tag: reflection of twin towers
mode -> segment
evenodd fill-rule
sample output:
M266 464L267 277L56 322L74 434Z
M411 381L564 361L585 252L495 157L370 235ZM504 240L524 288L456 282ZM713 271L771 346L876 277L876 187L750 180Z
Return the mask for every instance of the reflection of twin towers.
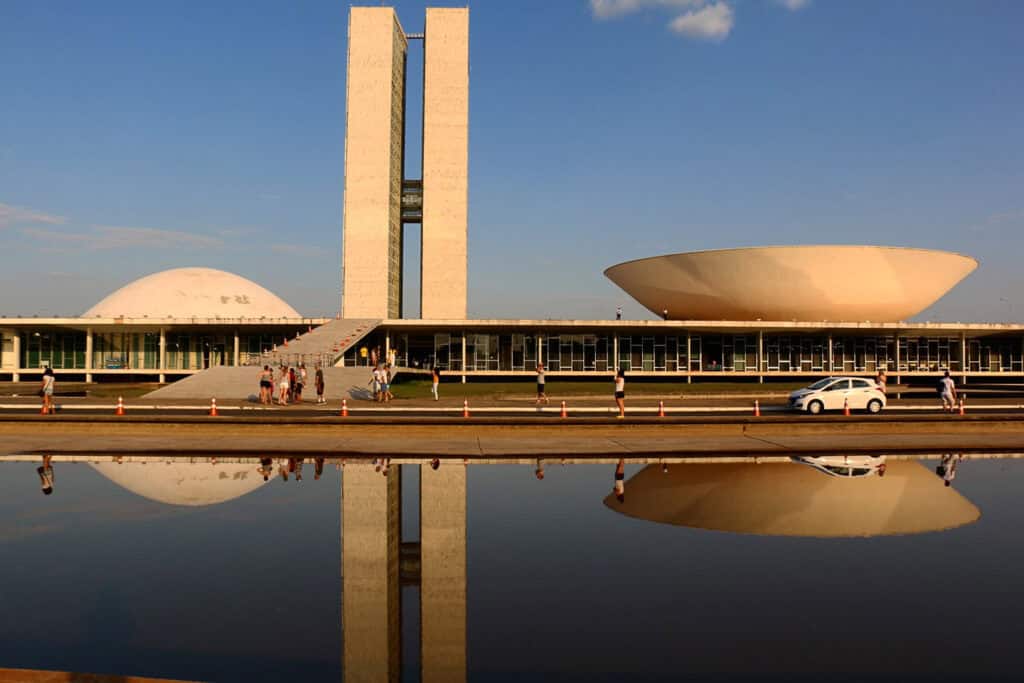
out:
M349 465L345 467L342 478L343 666L346 681L381 681L398 680L401 668L401 601L400 578L401 538L401 467L392 467L389 476L383 476L370 465ZM421 676L423 681L458 681L466 678L466 468L461 465L444 465L436 470L421 466L420 487L420 628Z

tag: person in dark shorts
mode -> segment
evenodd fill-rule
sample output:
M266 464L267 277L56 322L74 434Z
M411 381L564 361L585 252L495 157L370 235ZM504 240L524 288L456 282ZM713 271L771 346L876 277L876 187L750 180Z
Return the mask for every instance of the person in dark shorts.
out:
M542 401L545 403L549 403L549 399L546 394L545 389L545 372L543 363L538 363L536 368L537 380L537 396L536 403L539 405Z
M326 403L326 399L324 397L325 387L323 369L319 367L317 367L315 375L315 386L317 394L317 403L322 404Z
M624 387L625 381L624 370L621 368L617 368L615 379L615 391L614 393L615 401L619 411L618 418L621 419L625 417L624 400Z
M297 403L301 403L302 399L302 392L308 378L304 363L301 363L295 373L295 378L294 401Z
M260 400L261 404L270 404L272 401L273 381L272 380L273 374L268 365L265 364L259 378L260 396Z

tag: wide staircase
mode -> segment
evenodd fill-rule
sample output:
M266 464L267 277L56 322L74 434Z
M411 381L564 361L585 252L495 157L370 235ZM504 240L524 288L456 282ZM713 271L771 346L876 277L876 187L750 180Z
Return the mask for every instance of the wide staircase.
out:
M247 400L258 395L260 371L265 364L274 369L276 380L280 366L296 367L305 363L308 375L304 399L315 399L314 376L318 367L323 370L325 382L325 396L329 399L358 398L368 394L369 368L343 368L334 366L342 355L376 328L380 321L363 319L335 319L263 354L246 358L243 365L238 367L219 366L205 370L146 394L146 399L190 399Z

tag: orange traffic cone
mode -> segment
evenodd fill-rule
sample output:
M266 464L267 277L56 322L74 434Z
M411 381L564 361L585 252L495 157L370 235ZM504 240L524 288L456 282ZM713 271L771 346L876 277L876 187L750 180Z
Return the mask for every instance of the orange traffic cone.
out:
M665 412L663 399L659 401L659 406L658 417L665 417Z
M959 399L959 415L964 417L965 413L965 408L964 399L962 395Z
M754 407L754 416L756 417L760 417L761 413L759 405L759 400L755 400Z
M40 415L47 415L48 413L47 407L45 403L41 405Z
M120 416L125 415L125 409L123 403L123 399L120 395L118 398L117 406L115 411L115 415Z
M343 417L348 417L348 412L347 401L348 400L343 398L342 404L341 411L340 415Z
M211 398L211 403L210 407L209 416L218 416L217 406L215 398Z
M567 414L566 403L564 400L561 403L561 410L560 417L563 418L567 418Z
M844 398L844 402L843 413L846 416L850 416L850 411L849 407L848 400L847 398Z
M470 416L469 408L468 403L468 399L464 399L463 412L463 417L465 418L469 418Z

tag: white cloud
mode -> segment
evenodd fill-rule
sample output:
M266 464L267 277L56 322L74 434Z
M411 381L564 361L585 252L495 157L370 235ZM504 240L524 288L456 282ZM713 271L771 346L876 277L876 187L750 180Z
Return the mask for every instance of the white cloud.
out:
M684 37L718 42L723 40L730 34L735 22L734 6L737 0L589 0L591 11L594 18L601 20L615 19L626 15L653 10L667 11L673 14L683 11L669 22L668 28L675 33ZM790 11L798 11L810 5L813 0L770 0L771 2Z
M719 2L707 5L698 10L688 12L673 19L669 25L671 30L687 37L718 41L724 40L730 32L734 24L734 16L732 8L724 2Z
M590 4L593 15L600 19L609 19L651 8L677 8L698 7L704 4L706 0L590 0Z
M34 228L26 228L19 231L25 236L48 242L47 247L60 249L72 244L93 250L122 249L143 247L148 248L220 248L225 244L221 239L198 234L148 228L104 226L94 226L91 231L76 233Z
M48 214L37 210L0 203L0 229L16 223L41 224L62 224L66 221L64 217Z

